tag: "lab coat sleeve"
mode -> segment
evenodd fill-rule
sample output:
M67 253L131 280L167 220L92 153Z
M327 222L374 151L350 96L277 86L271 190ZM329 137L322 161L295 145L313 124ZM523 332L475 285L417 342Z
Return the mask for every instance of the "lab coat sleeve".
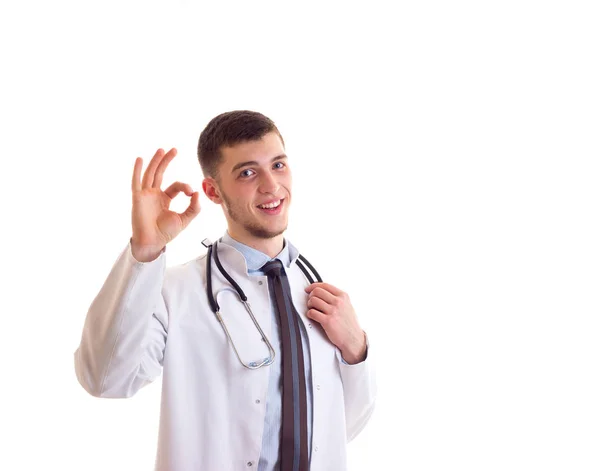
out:
M78 381L89 394L98 397L123 398L132 396L141 388L151 382L160 375L167 335L168 323L167 309L161 293L166 264L164 252L154 261L143 263L133 258L130 243L116 261L96 298L92 302L86 317L80 344L74 355L75 369Z
M346 434L348 443L355 438L365 426L369 420L374 410L376 394L376 386L374 362L372 349L367 337L367 356L364 361L351 365L344 362L340 352L337 352L343 387L346 422Z

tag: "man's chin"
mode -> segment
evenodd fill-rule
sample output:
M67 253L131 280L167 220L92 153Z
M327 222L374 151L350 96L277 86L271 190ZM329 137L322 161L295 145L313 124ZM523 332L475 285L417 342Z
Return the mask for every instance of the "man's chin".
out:
M287 228L287 224L282 228L276 228L260 226L256 226L246 227L246 230L255 237L263 239L271 239L279 236L284 233Z

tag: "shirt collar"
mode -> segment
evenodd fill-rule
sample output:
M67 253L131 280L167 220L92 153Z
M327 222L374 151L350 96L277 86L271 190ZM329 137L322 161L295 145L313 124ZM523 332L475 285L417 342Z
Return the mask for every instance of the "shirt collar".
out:
M246 245L234 239L226 232L219 242L221 242L232 247L242 254L245 260L248 273L259 271L262 266L268 262L274 260L262 252ZM298 255L296 248L285 239L284 240L284 246L282 250L275 258L280 260L285 267L288 268Z

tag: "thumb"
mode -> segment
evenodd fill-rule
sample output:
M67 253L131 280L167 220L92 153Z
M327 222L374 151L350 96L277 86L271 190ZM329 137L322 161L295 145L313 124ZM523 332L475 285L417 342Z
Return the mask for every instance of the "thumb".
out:
M189 205L184 212L180 213L184 226L186 226L200 213L199 192L192 192L191 200Z

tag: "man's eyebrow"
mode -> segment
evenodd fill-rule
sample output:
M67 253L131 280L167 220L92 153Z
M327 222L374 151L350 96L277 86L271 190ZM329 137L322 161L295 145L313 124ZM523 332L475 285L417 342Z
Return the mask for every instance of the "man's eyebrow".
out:
M238 170L244 167L254 165L258 165L260 164L256 161L244 161L246 162L241 162L235 165L232 170L231 172L233 173ZM272 163L278 160L287 159L287 155L285 154L281 154L271 159L271 163Z

